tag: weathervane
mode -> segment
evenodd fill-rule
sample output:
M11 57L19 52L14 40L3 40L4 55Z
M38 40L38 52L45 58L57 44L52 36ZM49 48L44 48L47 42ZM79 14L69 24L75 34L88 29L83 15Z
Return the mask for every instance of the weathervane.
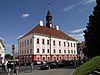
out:
M48 2L48 11L50 11L50 2Z

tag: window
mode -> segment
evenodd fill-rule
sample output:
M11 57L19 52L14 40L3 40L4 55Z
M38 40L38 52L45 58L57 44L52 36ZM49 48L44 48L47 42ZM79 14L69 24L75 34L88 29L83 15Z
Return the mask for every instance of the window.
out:
M53 41L53 45L55 45L55 41Z
M45 53L45 51L46 50L42 49L42 53Z
M61 46L61 42L59 40L59 46Z
M19 43L20 45L21 48L21 42Z
M45 57L41 58L44 60L42 61L45 61Z
M66 46L66 43L64 41L64 46Z
M48 48L47 51L48 54L50 52Z
M74 49L74 53L76 53L76 51Z
M59 50L59 53L61 53L61 50Z
M29 40L27 40L27 45L29 45Z
M50 61L50 57L48 57L48 61Z
M72 55L73 54L73 50L71 50Z
M21 50L20 53L21 55Z
M25 49L25 53L26 55L26 51Z
M66 50L64 50L64 53L66 53Z
M55 62L56 61L56 57L54 57Z
M60 55L60 61L62 59Z
M75 48L75 44L74 42L74 46Z
M27 55L29 52L29 50L27 50Z
M49 40L47 40L47 45L49 45Z
M30 49L30 53L32 53L32 49Z
M26 40L25 42L25 47L26 45Z
M37 38L37 44L39 44L39 38Z
M68 50L68 53L70 53L70 50Z
M37 58L39 62L39 57L37 57Z
M71 46L72 48L72 44L71 42Z
M56 53L56 50L54 48L54 53Z
M23 50L22 53L23 55Z
M30 44L32 44L32 39L30 39Z
M68 42L68 46L69 48L69 44Z
M39 53L39 49L37 49L37 53Z
M24 46L24 43L22 41L22 46Z
M42 39L42 44L44 44L44 39Z

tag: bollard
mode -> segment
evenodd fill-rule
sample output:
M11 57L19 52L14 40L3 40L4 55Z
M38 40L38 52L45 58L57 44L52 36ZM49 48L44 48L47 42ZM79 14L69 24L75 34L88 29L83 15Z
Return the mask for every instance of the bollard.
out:
M11 75L11 68L8 68L8 75Z

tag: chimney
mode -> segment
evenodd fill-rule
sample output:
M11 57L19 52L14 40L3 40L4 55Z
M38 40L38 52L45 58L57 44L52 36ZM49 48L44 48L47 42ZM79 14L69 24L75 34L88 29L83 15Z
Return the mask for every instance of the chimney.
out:
M39 22L40 27L41 26L43 26L43 21L41 19Z
M55 28L57 30L59 30L59 26L57 24Z

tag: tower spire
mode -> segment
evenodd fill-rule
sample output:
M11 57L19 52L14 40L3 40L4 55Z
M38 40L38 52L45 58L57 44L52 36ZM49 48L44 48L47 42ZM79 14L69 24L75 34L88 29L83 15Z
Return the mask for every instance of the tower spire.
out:
M50 3L48 1L48 10L46 18L46 26L49 28L53 27L52 26L52 16L50 10Z
M50 5L48 1L48 12L50 9Z

